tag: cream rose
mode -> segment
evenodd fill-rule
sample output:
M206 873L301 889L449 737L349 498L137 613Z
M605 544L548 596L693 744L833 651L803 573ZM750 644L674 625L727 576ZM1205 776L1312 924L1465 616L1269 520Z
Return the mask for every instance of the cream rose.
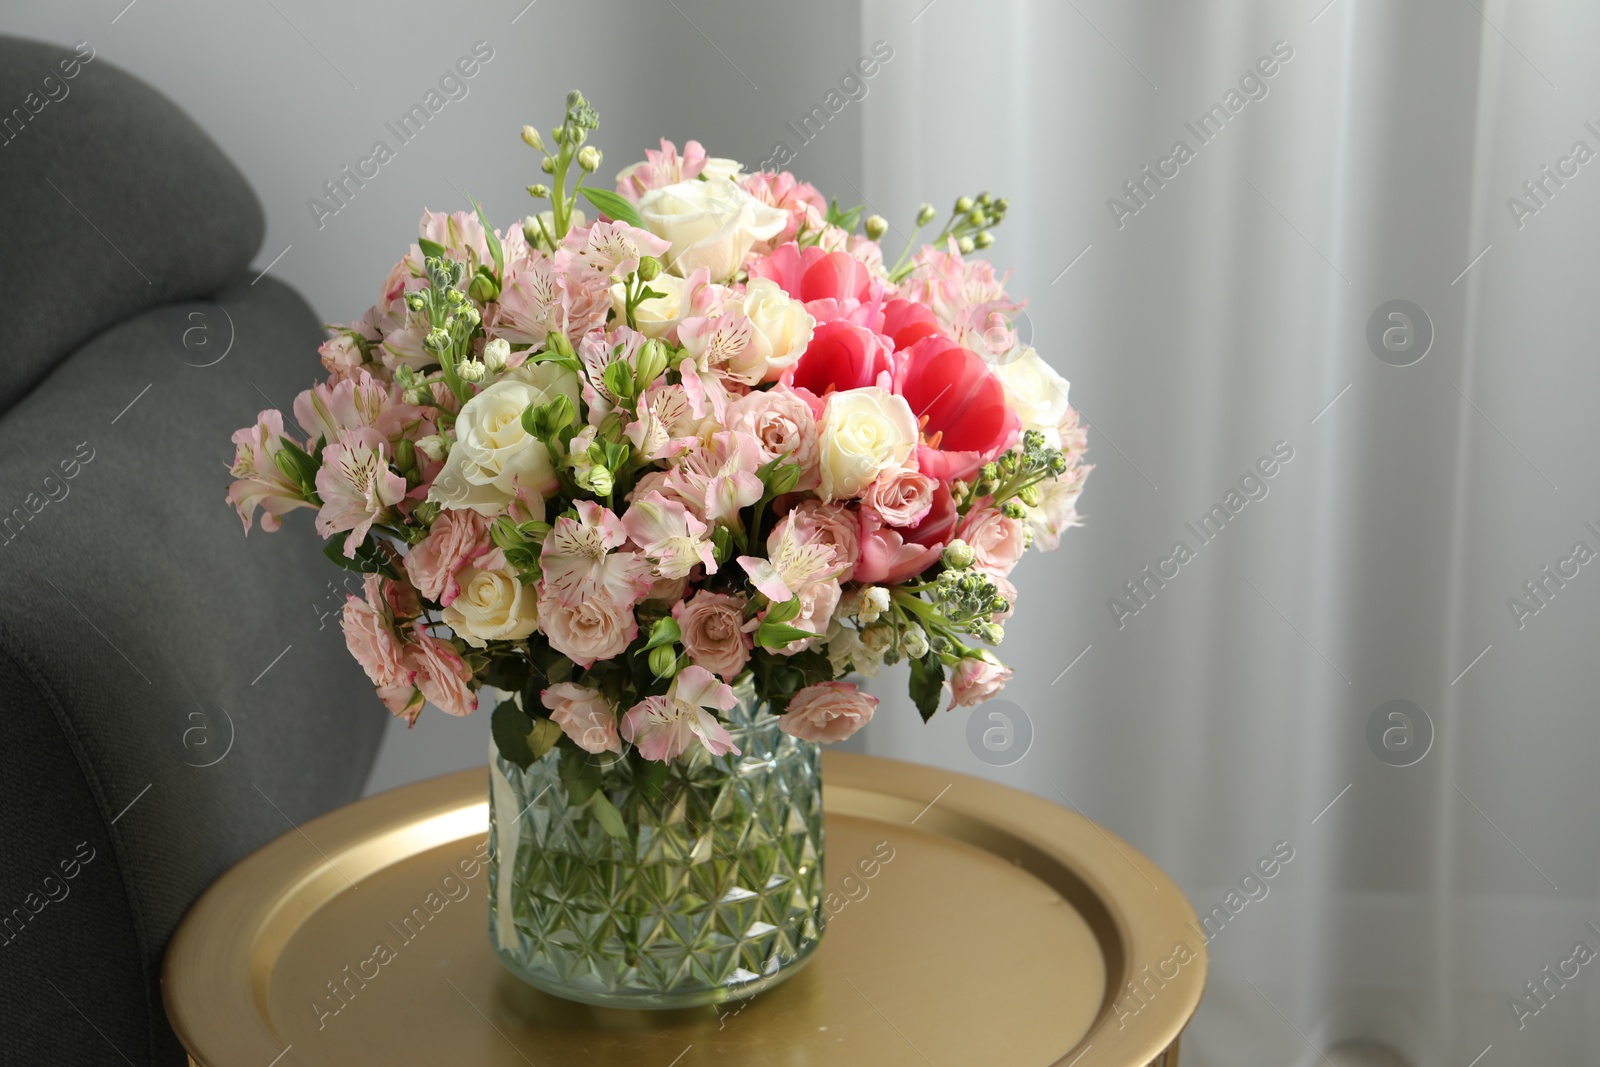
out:
M544 404L563 393L576 405L579 399L577 375L551 361L521 366L468 400L458 414L455 427L457 439L427 498L451 509L470 508L491 517L512 501L519 486L544 494L553 490L558 483L545 445L524 430L520 416L528 406Z
M631 607L620 606L604 591L567 606L556 596L543 596L539 603L541 625L552 648L586 669L597 660L609 659L621 654L637 635L637 622Z
M688 285L685 279L664 273L648 283L649 288L663 295L641 301L634 309L634 320L640 333L652 338L663 338L682 320L684 310L683 301ZM614 310L619 321L626 321L626 294L622 283L617 283L610 290Z
M906 464L918 439L918 425L906 399L879 387L872 386L830 394L820 429L820 457L821 495L824 501L859 497L881 472Z
M484 648L489 640L517 640L528 637L538 626L538 616L534 590L523 586L512 568L481 570L468 567L462 569L458 576L460 591L453 601L442 610L442 620L452 631L474 647Z
M748 281L741 302L741 311L753 327L752 348L758 352L764 365L764 378L773 382L804 353L812 338L816 323L802 303L792 298L771 279L755 278Z
M757 201L727 177L715 177L708 180L692 180L650 190L641 196L636 208L649 230L672 244L666 260L671 272L684 278L701 268L708 268L712 280L725 281L733 277L756 241L774 238L788 224L788 213Z
M589 753L622 752L614 709L602 693L595 689L564 681L541 691L541 703L552 712L550 717L577 746Z
M1060 447L1061 440L1058 427L1068 408L1069 381L1063 378L1030 346L1022 345L1012 350L996 364L995 371L1003 385L1007 402L1019 415L1022 430L1036 429L1044 433L1050 447Z

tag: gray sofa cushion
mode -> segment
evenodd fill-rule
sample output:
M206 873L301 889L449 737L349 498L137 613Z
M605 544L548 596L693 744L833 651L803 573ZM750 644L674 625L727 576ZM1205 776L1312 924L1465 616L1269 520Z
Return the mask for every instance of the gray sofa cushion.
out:
M11 405L58 361L85 340L141 310L212 293L243 271L261 245L264 223L260 206L244 177L186 114L155 90L117 68L87 45L80 49L0 37L0 109L0 210L5 220L0 279L12 307L29 313L8 315L0 352L0 412Z

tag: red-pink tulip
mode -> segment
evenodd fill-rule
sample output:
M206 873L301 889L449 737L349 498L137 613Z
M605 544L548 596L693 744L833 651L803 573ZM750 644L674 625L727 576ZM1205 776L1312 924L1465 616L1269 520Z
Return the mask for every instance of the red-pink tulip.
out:
M921 472L945 482L967 477L1010 445L1019 430L1018 416L1006 403L1003 383L977 354L939 334L920 339L906 352L897 354L894 389L907 400L922 429L922 442L917 454Z
M897 351L908 349L922 339L942 332L935 313L926 305L903 299L895 299L887 302L884 307L884 322L882 332L892 340Z
M832 391L841 391L881 384L886 386L891 367L891 354L887 340L865 328L843 321L835 321L818 326L806 351L789 373L788 381L794 388L807 390L820 397Z

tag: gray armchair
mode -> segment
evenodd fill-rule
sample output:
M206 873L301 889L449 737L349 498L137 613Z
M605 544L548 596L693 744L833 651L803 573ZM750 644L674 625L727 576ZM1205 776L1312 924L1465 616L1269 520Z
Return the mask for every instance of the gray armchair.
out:
M0 590L0 1063L182 1065L186 1060L164 1017L158 980L162 950L185 909L207 884L248 851L361 792L386 718L344 645L335 616L344 596L307 525L246 538L225 500L230 433L268 405L286 409L317 370L318 321L295 292L248 269L263 237L263 212L242 175L174 104L90 51L0 37L0 178Z

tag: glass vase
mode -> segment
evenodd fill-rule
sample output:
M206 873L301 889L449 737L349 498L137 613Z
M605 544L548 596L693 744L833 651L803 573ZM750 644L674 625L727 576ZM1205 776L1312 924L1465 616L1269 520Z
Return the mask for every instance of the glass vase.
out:
M524 771L491 750L489 847L490 941L505 966L529 984L562 998L616 1008L682 1008L751 996L795 973L819 944L824 929L823 888L824 821L818 745L782 733L778 720L747 684L735 688L740 702L723 720L741 753L716 757L700 746L669 764L647 764L632 753L589 756L556 748ZM600 794L622 818L603 810Z

